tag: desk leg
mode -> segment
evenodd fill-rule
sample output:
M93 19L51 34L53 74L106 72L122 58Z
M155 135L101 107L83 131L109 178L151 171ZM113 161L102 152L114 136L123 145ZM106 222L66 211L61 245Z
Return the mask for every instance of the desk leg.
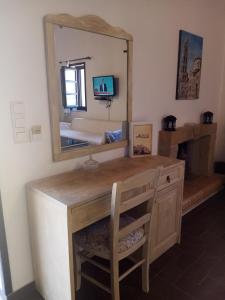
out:
M70 276L71 295L71 300L76 300L76 290L77 282L75 287L75 280L78 280L75 278L75 274L77 274L76 269L77 268L76 259L74 259L75 255L74 256L73 238L72 229L71 231L72 226L71 217L71 211L72 210L68 209L68 242L69 258Z
M73 266L73 253L72 236L69 216L67 207L62 205L48 197L32 190L28 194L29 201L28 203L30 230L35 282L36 287L44 299L59 300L75 300L75 296Z

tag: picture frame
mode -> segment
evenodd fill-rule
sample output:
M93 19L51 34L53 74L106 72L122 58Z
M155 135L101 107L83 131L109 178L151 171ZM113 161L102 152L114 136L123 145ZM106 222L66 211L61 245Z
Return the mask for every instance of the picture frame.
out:
M199 36L183 30L179 30L179 47L178 56L177 75L176 98L176 100L194 100L199 99L200 87L201 72L202 62L203 38Z
M148 122L131 122L129 127L130 127L129 133L130 141L129 153L130 157L136 157L151 156L152 152L152 124Z

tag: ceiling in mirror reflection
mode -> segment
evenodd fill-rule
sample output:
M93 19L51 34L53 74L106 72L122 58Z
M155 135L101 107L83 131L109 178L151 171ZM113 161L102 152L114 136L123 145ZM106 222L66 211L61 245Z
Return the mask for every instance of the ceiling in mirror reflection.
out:
M54 26L55 49L56 55L56 64L58 72L58 81L60 89L60 93L59 113L61 142L62 150L77 148L116 142L124 139L126 134L124 130L127 118L127 42L124 40L84 31L65 27ZM100 79L93 86L93 77ZM98 93L101 97L96 97ZM109 76L106 78L101 76ZM109 81L113 79L113 83ZM115 91L111 91L114 87ZM105 92L106 97L103 96Z

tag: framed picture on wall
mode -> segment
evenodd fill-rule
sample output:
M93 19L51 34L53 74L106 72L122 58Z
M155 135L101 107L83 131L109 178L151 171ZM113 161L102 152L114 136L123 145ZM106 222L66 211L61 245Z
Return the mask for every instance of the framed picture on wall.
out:
M200 86L200 81L202 60L203 38L194 34L181 30L180 29L179 36L179 47L178 62L177 75L176 98L178 100L193 100L199 98Z
M147 122L131 122L130 125L130 131L129 129L130 135L130 156L133 157L150 156L152 153L152 124L151 124Z

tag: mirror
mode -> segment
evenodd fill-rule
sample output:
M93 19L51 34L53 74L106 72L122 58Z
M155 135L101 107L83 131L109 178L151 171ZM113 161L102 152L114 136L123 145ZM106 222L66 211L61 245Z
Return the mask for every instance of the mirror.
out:
M132 37L120 28L113 27L97 16L87 16L76 18L69 15L48 15L44 18L47 61L49 102L52 134L53 159L57 161L109 150L128 146L128 123L131 119L131 103Z

